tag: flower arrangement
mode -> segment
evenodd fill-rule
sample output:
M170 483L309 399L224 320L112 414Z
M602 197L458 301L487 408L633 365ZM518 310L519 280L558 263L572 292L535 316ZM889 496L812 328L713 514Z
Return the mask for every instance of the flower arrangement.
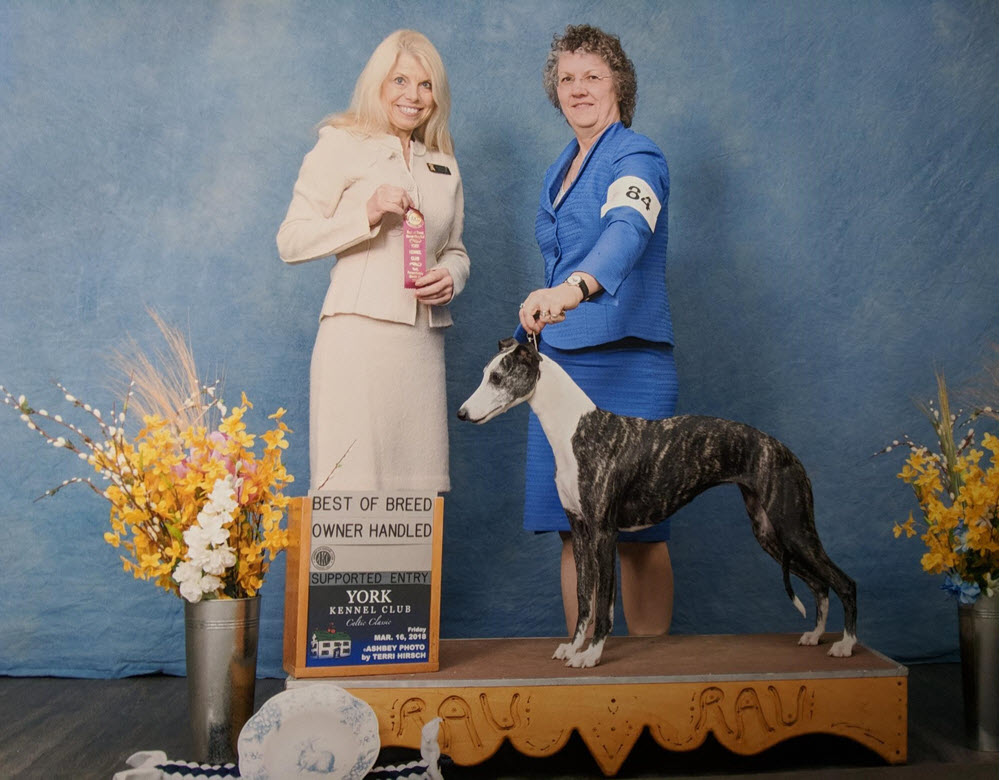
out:
M198 381L190 351L182 337L153 315L172 349L168 369L155 369L153 361L141 353L118 361L131 374L120 409L106 415L78 399L57 382L64 398L85 422L79 424L31 406L23 395L16 398L2 386L3 403L17 411L26 425L56 448L65 449L90 464L97 476L71 478L44 494L50 496L70 484L83 483L110 503L110 530L103 535L106 542L122 551L123 570L189 600L243 598L257 595L273 558L288 545L288 532L279 525L289 500L282 490L294 480L281 462L289 428L282 422L283 408L270 415L274 427L258 436L248 432L244 417L252 405L243 393L240 405L228 410L218 392L219 382L207 386ZM138 408L144 426L132 438L125 433L126 413ZM258 438L264 446L255 453Z
M889 452L902 444L908 447L909 455L898 477L911 486L920 507L925 528L920 537L928 549L921 559L922 568L928 573L945 575L942 587L964 604L972 604L982 594L992 596L997 592L998 559L998 437L988 431L981 439L982 450L975 448L976 431L971 427L956 443L956 431L983 414L995 416L995 410L988 406L977 409L960 424L961 411L951 413L945 379L938 374L938 406L932 401L920 407L932 424L937 437L940 452L915 443L906 435L880 452ZM906 522L893 524L895 538L916 536L918 532L912 511ZM982 461L987 450L990 454L989 463Z

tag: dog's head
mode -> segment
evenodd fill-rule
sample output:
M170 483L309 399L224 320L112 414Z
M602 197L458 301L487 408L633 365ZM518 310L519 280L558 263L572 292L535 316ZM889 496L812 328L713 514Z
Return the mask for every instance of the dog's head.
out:
M484 368L482 382L475 392L463 403L457 414L459 419L482 424L530 398L535 388L540 372L539 368L540 356L537 350L511 338L502 340L499 344L500 352Z

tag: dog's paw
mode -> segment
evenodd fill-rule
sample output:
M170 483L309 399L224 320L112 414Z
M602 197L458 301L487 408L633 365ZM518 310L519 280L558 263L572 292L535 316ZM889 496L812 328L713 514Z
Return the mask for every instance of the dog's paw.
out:
M849 635L845 635L844 638L833 644L828 652L828 656L839 657L848 657L852 656L853 647L856 643L856 637Z
M590 668L596 666L599 662L600 658L599 654L595 657L589 649L585 651L578 652L566 661L566 666L574 668Z
M586 650L574 654L568 658L566 665L575 668L590 668L596 666L600 661L602 655L604 640L590 644Z
M559 644L552 657L553 659L562 660L568 660L572 658L575 652L575 649L572 643Z
M814 646L818 645L823 632L810 631L803 634L798 641L799 646Z

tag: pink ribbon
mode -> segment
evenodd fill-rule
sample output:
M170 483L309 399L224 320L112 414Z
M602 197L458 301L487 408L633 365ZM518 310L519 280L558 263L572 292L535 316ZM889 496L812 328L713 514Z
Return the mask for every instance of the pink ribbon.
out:
M415 288L415 281L426 274L426 237L424 217L417 209L409 209L404 216L403 222L404 230L404 288Z

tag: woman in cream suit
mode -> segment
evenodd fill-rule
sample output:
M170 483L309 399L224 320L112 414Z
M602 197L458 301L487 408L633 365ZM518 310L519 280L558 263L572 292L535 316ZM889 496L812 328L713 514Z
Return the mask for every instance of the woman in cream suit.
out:
M428 39L415 31L400 30L387 37L375 50L358 79L349 109L324 121L316 146L305 156L277 242L281 259L290 264L328 258L334 260L312 358L310 397L310 484L313 489L361 490L402 489L441 491L449 490L447 419L443 329L453 324L447 305L463 288L469 275L469 259L462 241L464 194L448 128L450 93L442 59ZM427 271L409 288L404 286L404 215L415 209L424 217Z

